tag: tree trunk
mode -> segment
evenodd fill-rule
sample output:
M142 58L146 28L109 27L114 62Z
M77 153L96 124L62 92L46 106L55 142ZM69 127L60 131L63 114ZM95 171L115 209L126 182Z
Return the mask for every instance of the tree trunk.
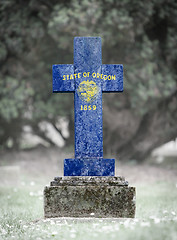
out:
M171 140L176 138L177 134L177 126L176 122L177 116L177 89L173 94L165 99L159 103L151 110L144 115L141 119L137 118L137 123L136 118L129 110L129 121L133 120L132 121L134 125L134 131L129 133L124 129L126 125L127 130L133 129L129 126L129 128L126 122L125 126L123 121L122 123L122 129L120 125L115 129L111 128L113 127L107 126L109 133L109 127L112 131L108 134L109 138L108 148L111 147L113 153L118 155L120 160L124 160L135 159L139 161L143 161L146 157L147 158L153 149ZM121 117L127 121L126 116L125 110L122 110L122 115L126 117ZM126 135L129 134L129 137ZM118 114L121 115L121 113Z

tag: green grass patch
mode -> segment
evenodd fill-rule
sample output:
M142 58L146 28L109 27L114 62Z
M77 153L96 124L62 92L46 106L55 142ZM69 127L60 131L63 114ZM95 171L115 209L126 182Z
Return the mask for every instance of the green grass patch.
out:
M95 239L137 239L147 240L152 239L161 240L165 239L176 240L177 232L177 192L176 183L166 182L157 182L153 184L142 184L136 186L137 192L137 201L136 218L122 220L110 219L109 221L102 219L94 219L87 221L81 220L75 221L72 219L43 220L43 191L44 185L31 183L30 182L17 188L11 187L0 187L0 239L39 239L63 239L61 240L75 239L79 240L82 239L86 240Z

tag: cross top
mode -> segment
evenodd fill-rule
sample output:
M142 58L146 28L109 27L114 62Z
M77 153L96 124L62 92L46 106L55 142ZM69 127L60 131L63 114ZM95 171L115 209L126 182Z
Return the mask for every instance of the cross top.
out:
M113 64L102 64L101 41L101 37L74 37L74 64L53 65L53 92L74 92L75 118L75 159L64 159L64 176L114 176L115 170L115 159L103 159L103 143L102 120L102 92L123 92L123 65Z

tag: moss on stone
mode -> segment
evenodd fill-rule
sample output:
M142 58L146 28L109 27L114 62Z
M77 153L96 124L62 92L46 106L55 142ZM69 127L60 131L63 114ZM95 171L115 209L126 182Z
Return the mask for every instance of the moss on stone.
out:
M61 185L55 186L45 187L44 192L44 209L45 217L122 217L131 218L135 216L135 188L124 185L114 185L115 181L120 181L120 177L119 179L112 178L111 180L108 176L106 183L106 178L103 179L103 185L101 179L94 179L94 177L88 179L89 184L88 185L85 176L83 179L84 184L78 185L72 183L78 180L82 183L82 177L76 178L71 177L69 182L69 178L65 179L60 178L60 181L62 181ZM89 214L94 213L94 216ZM124 181L123 177L121 181ZM90 184L91 182L94 184Z

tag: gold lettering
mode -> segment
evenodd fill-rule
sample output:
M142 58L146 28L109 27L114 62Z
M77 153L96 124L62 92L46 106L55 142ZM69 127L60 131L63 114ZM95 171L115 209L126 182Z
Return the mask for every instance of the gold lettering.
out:
M96 110L96 105L92 105L94 106L90 105L86 106L88 105L81 105L81 110L86 110L84 111L90 110L88 111L92 110Z
M66 80L65 75L63 75L63 80Z
M95 78L96 77L96 73L92 73L92 77Z
M111 75L108 75L108 80L111 80Z
M104 75L104 80L108 79L107 78L107 75Z
M114 75L112 75L112 80L116 80L116 76Z
M79 75L82 73L78 73L78 78L82 77Z
M96 105L93 105L93 110L96 110Z
M74 79L73 75L70 75L70 79Z

